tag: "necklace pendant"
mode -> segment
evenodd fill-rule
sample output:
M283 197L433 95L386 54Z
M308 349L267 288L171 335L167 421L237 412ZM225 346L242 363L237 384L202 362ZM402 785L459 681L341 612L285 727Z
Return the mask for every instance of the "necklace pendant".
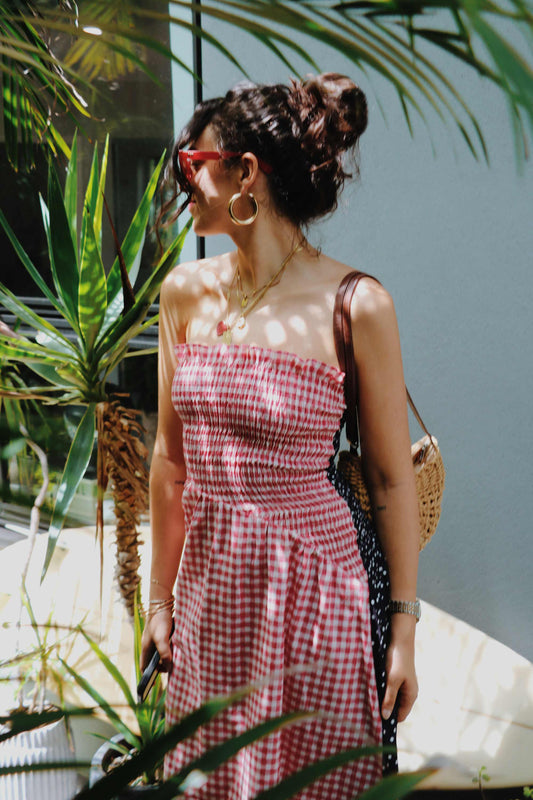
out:
M246 320L243 314L238 319L236 327L241 330L243 330L246 326Z
M228 345L232 343L232 330L228 327L226 327L222 334L222 339L224 343L224 344Z
M221 337L227 331L228 327L227 323L225 321L221 320L222 321L219 321L216 327L216 333L218 337Z

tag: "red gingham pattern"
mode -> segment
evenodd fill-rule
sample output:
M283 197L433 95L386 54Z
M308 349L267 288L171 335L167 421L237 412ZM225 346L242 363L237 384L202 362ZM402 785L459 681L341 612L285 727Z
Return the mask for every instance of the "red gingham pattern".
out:
M202 788L188 792L187 796L212 800L249 800L287 775L322 757L362 743L381 743L381 723L371 647L367 578L358 552L351 514L325 475L333 450L333 438L344 409L343 373L328 364L281 351L249 346L186 344L177 346L178 364L172 388L173 403L182 420L187 477L183 498L187 535L177 586L175 632L173 642L174 663L167 690L167 717L170 724L208 699L278 672L276 679L214 720L166 758L167 776L212 746L270 717L296 710L320 710L336 717L295 724L244 750L213 774ZM298 796L302 799L350 800L381 776L381 758L367 758L331 773ZM304 664L309 668L282 676L284 669Z

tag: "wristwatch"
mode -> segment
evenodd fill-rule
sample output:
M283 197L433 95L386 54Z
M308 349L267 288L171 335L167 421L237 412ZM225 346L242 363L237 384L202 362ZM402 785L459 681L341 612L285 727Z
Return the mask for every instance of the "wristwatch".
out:
M417 623L421 617L421 608L420 601L418 598L414 601L406 601L392 600L389 602L388 609L390 614L397 613L409 614L415 616Z

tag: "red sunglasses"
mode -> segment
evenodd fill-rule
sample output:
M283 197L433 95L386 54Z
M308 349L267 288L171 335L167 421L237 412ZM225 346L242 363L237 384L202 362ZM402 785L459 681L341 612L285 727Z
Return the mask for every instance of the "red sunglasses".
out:
M191 163L195 161L216 160L233 158L242 156L244 154L230 151L210 151L190 150L179 150L178 155L179 167L189 183L193 176ZM257 157L259 167L264 173L268 174L272 173L273 169L271 165Z

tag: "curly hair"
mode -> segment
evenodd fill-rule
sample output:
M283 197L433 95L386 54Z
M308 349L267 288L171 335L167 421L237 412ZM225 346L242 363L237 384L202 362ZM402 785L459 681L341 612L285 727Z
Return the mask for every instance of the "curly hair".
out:
M277 212L299 228L335 210L345 179L353 176L345 170L345 154L351 154L357 172L356 153L359 138L367 126L367 105L365 96L361 89L347 77L336 73L326 73L297 81L291 81L290 85L240 83L225 95L200 103L175 143L167 172L175 187L174 200L182 192L190 196L191 188L179 165L178 150L192 146L209 124L216 135L218 149L237 153L252 152L273 167L267 178L273 203ZM236 157L223 160L230 166L238 162Z

